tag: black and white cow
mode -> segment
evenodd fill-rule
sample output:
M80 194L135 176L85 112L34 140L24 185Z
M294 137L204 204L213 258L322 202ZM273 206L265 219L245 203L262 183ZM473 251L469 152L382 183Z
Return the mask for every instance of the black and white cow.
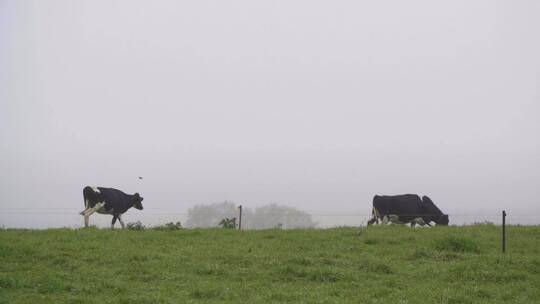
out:
M114 224L118 218L123 229L125 226L122 220L121 215L126 212L129 208L133 207L140 210L143 210L142 202L143 198L137 192L133 195L129 195L119 190L113 188L93 187L86 186L83 190L83 194L85 207L85 210L79 213L84 216L85 227L88 227L90 214L91 215L96 212L102 214L109 214L113 216L111 228L114 228Z
M383 223L393 219L401 223L424 224L430 225L429 222L434 222L438 225L448 225L449 221L448 215L443 213L433 202L429 197L423 196L421 200L417 194L406 194L402 195L384 196L375 195L373 201L372 218L368 222L368 226L383 219ZM385 216L389 220L384 220Z

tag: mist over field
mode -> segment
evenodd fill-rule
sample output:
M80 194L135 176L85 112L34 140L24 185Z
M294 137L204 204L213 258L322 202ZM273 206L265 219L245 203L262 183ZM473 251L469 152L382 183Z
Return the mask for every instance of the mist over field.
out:
M82 226L83 190L85 185L111 187L144 196L144 211L129 210L124 220L156 224L178 220L185 222L190 207L227 201L253 209L274 203L307 212L321 227L364 224L370 213L373 195L415 193L429 196L457 224L499 220L503 208L512 224L540 224L540 3L536 1L389 1L385 2L327 1L237 1L0 1L0 222L0 226L36 228ZM90 220L99 226L109 226L110 216L97 215Z

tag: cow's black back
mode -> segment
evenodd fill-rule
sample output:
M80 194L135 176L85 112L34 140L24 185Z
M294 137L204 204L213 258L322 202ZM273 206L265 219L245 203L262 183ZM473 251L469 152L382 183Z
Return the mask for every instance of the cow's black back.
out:
M115 211L111 213L119 213L121 214L125 212L133 206L132 199L133 195L129 195L125 193L120 190L112 188L108 188L98 187L104 199L105 203L104 210L110 213L113 209Z
M445 215L433 202L429 197L425 196L421 198L415 194L405 194L403 195L392 195L390 196L386 195L382 196L376 195L373 200L373 207L378 211L380 218L392 214L397 215L400 221L406 223L410 222L416 218L420 217L427 223L433 221L438 224L447 225L448 223L448 215Z
M376 195L373 200L373 207L376 208L381 217L389 215L394 214L399 216L399 220L403 222L409 222L418 217L422 217L422 202L419 196L415 194L404 194L402 195L391 195L393 196L386 195L382 196Z

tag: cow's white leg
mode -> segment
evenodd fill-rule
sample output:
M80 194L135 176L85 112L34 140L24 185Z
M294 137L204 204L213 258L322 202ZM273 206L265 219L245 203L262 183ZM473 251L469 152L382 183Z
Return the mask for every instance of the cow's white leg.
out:
M121 217L121 213L118 217L118 221L119 220L121 225L124 230L125 226L125 225Z
M379 225L381 222L382 224L382 219L380 214L378 210L374 207L373 206L372 213L373 219L376 224Z
M89 208L85 210L81 213L83 216L90 215L102 208L104 205L104 203L99 203L93 208Z
M368 220L367 225L371 225L375 223L379 224L378 223L378 213L376 209L377 208L372 208L372 217Z
M424 222L423 218L419 217L417 218L416 218L411 222L411 226L414 227L416 225L422 226L426 225L425 220Z
M392 214L388 216L389 223L394 224L403 224L399 221L399 217L396 215Z
M95 205L96 206L87 210L85 210L84 215L83 213L85 223L85 227L88 227L89 221L89 219L90 215L91 215L102 208L102 207L106 204L102 202Z
M90 215L96 212L97 211L98 211L105 206L105 203L103 202L96 204L94 207L89 209L88 212L85 213L85 215Z
M88 199L85 199L85 209L78 214L80 214L84 216L86 212L90 209L89 204L89 203Z
M94 213L96 211L100 209L90 208L88 208L86 209L80 213L80 214L84 216L88 214L90 215Z

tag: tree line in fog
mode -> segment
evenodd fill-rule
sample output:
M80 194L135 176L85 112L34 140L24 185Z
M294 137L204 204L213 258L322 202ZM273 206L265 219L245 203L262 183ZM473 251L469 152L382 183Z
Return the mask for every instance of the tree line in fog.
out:
M313 228L317 226L317 223L313 221L311 215L303 211L290 207L273 204L269 204L261 207L251 208L243 207L242 212L242 229L266 229L277 228L281 229L302 228ZM192 228L199 228L218 227L223 219L231 219L236 218L236 223L238 224L239 211L238 206L232 202L224 202L220 203L196 205L188 210L188 214L186 226Z

